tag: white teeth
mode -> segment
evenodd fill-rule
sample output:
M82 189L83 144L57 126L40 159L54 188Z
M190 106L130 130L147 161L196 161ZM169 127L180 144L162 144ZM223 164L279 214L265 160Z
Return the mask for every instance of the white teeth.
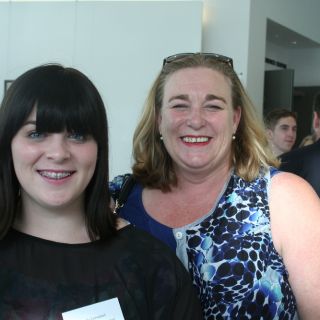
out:
M183 137L183 141L189 143L197 143L206 142L210 139L207 137Z
M57 180L62 179L71 175L71 173L69 172L55 172L41 171L40 174L42 176Z

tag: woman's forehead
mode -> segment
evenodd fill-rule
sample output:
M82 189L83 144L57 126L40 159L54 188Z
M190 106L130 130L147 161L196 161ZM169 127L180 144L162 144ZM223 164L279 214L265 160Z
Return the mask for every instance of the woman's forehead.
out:
M190 94L193 92L198 92L203 91L206 95L209 94L220 96L231 99L231 87L229 79L220 72L206 67L194 67L192 68L187 68L181 69L175 72L167 77L166 82L164 86L164 101L171 98L169 96L180 94Z

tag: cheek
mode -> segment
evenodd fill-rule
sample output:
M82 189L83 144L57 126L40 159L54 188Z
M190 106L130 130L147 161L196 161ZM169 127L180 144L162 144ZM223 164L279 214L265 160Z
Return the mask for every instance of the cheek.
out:
M184 124L184 117L181 115L174 115L166 113L162 115L162 117L159 128L163 130L172 130L176 128L182 124L183 122Z
M220 115L219 116L213 117L210 120L211 127L212 127L214 131L223 133L226 135L233 134L235 130L236 127L234 122L232 116L228 115L229 116Z
M160 120L159 123L159 131L160 131L162 135L166 133L169 126L169 122L166 115L162 115Z
M97 153L98 151L97 146L94 142L93 144L86 146L88 147L84 149L80 158L83 164L94 171L96 165L97 159Z
M23 151L21 150L24 150L21 145L20 145L18 140L14 139L13 138L11 145L11 151L13 163L15 163L20 159L23 157Z
M33 148L29 146L24 145L17 143L13 143L11 149L12 154L12 158L14 165L14 166L21 165L26 164L24 165L29 165L36 161L38 159L39 155L42 152L37 149L38 148Z

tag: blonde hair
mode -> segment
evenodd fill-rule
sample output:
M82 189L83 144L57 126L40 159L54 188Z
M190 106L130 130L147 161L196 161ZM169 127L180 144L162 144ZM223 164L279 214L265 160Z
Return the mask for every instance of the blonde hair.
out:
M316 136L313 132L313 134L308 135L303 138L299 145L299 147L302 147L313 144L316 140Z
M241 107L241 119L236 134L236 138L232 143L232 163L235 169L235 173L247 181L251 181L257 177L261 169L267 170L270 166L278 166L279 162L272 154L269 148L263 125L257 116L253 105L231 65L203 54L193 54L170 62L164 65L154 82L150 90L145 103L142 115L134 133L133 142L133 155L134 163L132 167L133 173L137 179L142 185L154 188L158 188L164 191L169 191L171 186L177 185L177 178L173 168L172 160L160 139L158 124L158 119L161 109L164 92L164 86L169 76L179 70L186 68L191 68L204 67L209 68L220 73L230 80L231 91L233 108Z

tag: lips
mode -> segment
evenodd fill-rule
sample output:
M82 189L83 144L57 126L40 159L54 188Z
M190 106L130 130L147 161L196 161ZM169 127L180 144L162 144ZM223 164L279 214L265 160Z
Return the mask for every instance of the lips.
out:
M57 180L59 180L63 179L72 175L75 171L55 171L39 170L38 173L42 176L46 178Z

